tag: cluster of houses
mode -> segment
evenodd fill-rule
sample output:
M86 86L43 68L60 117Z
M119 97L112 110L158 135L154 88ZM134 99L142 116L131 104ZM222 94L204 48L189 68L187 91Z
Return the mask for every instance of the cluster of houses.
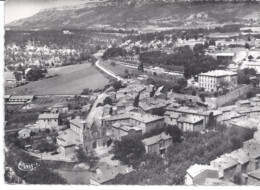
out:
M249 100L240 100L233 106L223 107L219 109L223 112L221 121L229 126L241 127L250 128L256 128L257 130L254 134L254 138L244 142L243 147L234 151L230 153L227 153L211 161L209 165L200 165L196 164L190 167L187 171L185 179L185 185L213 185L216 183L227 185L230 185L234 179L235 175L240 175L241 184L256 185L260 185L260 127L259 123L260 119L260 112L259 105L260 97L259 93L256 97ZM229 116L229 120L224 120ZM238 114L231 114L236 113Z
M163 87L158 88L154 94L154 85L146 85L140 84L136 81L117 91L109 90L104 94L112 100L112 105L107 104L97 107L97 113L91 121L78 116L69 119L69 127L60 124L60 116L69 112L67 105L57 104L53 106L47 111L39 115L37 122L32 126L27 127L19 132L19 136L23 138L28 137L33 130L41 130L46 129L58 131L58 135L56 139L59 154L64 157L71 157L80 147L89 152L95 151L96 153L107 151L111 148L109 141L114 140L121 140L125 138L132 138L143 135L157 129L162 129L166 126L176 126L183 131L197 131L201 132L205 130L210 119L228 126L247 127L257 127L260 119L260 93L250 99L237 101L235 105L222 107L215 109L210 109L204 106L193 108L187 106L183 106L172 96L162 93ZM187 171L186 184L214 184L229 183L230 179L238 172L245 174L243 183L250 184L255 183L251 177L257 172L260 164L260 153L258 156L260 135L257 130L254 139L245 142L243 148L222 156L213 160L209 166L194 165ZM164 132L162 133L142 140L145 147L146 153L153 153L164 154L167 149L172 143L172 137ZM112 179L111 176L115 176L120 173L125 174L133 170L130 167L120 165L116 166L107 165L108 171L97 171L91 182L93 184L103 184ZM16 101L32 101L28 97L22 98L16 97ZM137 96L139 97L138 105L132 106ZM12 96L8 96L6 100L8 103ZM109 171L114 173L109 175ZM150 97L152 93L154 96Z
M240 175L240 183L246 185L260 185L260 130L259 132L260 127L258 124L258 131L255 131L254 138L243 143L243 147L232 152L222 155L211 161L209 165L201 165L197 164L193 165L186 171L185 182L186 185L213 185L217 183L225 185L229 185L233 183L235 175Z

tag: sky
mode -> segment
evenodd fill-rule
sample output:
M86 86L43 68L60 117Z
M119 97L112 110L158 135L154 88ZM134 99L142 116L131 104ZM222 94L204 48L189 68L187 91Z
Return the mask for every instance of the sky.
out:
M85 0L6 0L5 5L5 24L7 24L15 20L32 16L38 12L43 9L57 7L72 5L77 5L82 4L88 2Z

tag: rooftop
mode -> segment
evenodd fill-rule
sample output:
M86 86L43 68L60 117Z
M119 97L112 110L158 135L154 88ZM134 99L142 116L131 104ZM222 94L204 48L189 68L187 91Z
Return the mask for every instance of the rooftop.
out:
M107 182L115 178L118 174L122 174L124 175L132 171L133 171L133 169L129 167L121 165L117 166L111 166L107 164L104 164L100 166L96 169L97 174L95 174L91 177L90 178L95 181L99 183L100 184Z
M237 161L230 157L228 157L224 155L220 157L215 159L216 160L211 161L211 164L210 165L214 167L222 168L223 169L227 169L233 167L237 165Z
M249 155L243 148L239 148L241 149L238 149L228 154L224 154L227 156L232 158L237 161L237 162L241 164L245 164L245 163L249 162L250 158L249 159Z
M252 172L248 173L248 176L252 177L256 179L260 180L260 169L259 169L257 170L256 170Z
M248 100L241 100L237 102L240 104L248 104L252 103Z
M217 53L216 56L232 56L232 57L236 54L234 53Z
M181 117L177 119L177 122L181 122L195 124L202 121L204 119L194 116L189 116L187 117Z
M71 124L76 125L78 127L83 129L84 128L84 124L88 123L84 120L79 119L81 118L76 117L76 118L69 121L70 123Z
M79 139L79 134L72 130L72 129L68 129L64 131L56 138L60 140L60 145L64 147L73 146L73 145L77 145L77 146L81 144L80 137Z
M237 75L237 73L231 71L221 70L211 70L213 71L209 71L205 73L201 73L198 75L203 76L208 76L217 77L226 76Z
M153 122L158 120L162 120L164 119L163 117L149 114L143 114L131 112L129 112L125 114L116 115L109 117L111 118L106 118L105 121L109 121L122 120L133 119L143 123L148 123Z
M29 96L30 95L24 96L20 96L12 95L10 98L10 100L15 99L33 99L34 96L33 95Z
M160 140L164 140L164 141L173 138L169 135L166 135L164 132L160 134L143 140L141 141L147 146L158 143Z
M58 119L59 118L59 114L45 113L44 114L40 114L38 117L38 119Z
M203 171L208 170L214 170L218 172L219 171L215 168L209 165L203 165L195 164L191 166L187 171L187 172L190 176L194 178L195 177L203 172Z

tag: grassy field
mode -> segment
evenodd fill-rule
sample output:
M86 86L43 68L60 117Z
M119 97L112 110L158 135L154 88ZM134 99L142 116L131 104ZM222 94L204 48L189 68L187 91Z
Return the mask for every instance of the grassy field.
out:
M80 94L84 88L97 89L102 88L108 83L108 79L93 66L89 63L83 63L85 64L73 65L49 69L48 71L50 75L58 74L58 76L29 83L29 84L15 88L7 90L4 94L32 95L36 95L57 94Z
M108 62L100 61L100 65L104 67L109 70L118 75L124 75L125 73L126 68L129 72L130 73L139 74L139 71L137 69L121 65L116 64L113 66Z

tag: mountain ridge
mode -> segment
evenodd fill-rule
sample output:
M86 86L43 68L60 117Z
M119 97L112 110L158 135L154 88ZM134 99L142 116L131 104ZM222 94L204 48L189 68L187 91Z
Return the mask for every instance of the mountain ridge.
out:
M177 3L167 2L132 1L130 2L126 1L119 3L116 1L106 1L101 3L89 3L68 7L68 6L57 8L45 9L30 17L11 22L4 27L9 28L32 29L36 28L40 29L49 28L79 28L79 29L108 27L113 28L122 28L126 29L133 28L137 29L141 27L152 26L165 27L181 25L188 21L195 22L206 22L223 23L231 21L237 21L246 23L250 19L260 20L260 2L249 3L241 2L237 3L227 2L210 3L188 2ZM199 15L204 15L205 17Z

